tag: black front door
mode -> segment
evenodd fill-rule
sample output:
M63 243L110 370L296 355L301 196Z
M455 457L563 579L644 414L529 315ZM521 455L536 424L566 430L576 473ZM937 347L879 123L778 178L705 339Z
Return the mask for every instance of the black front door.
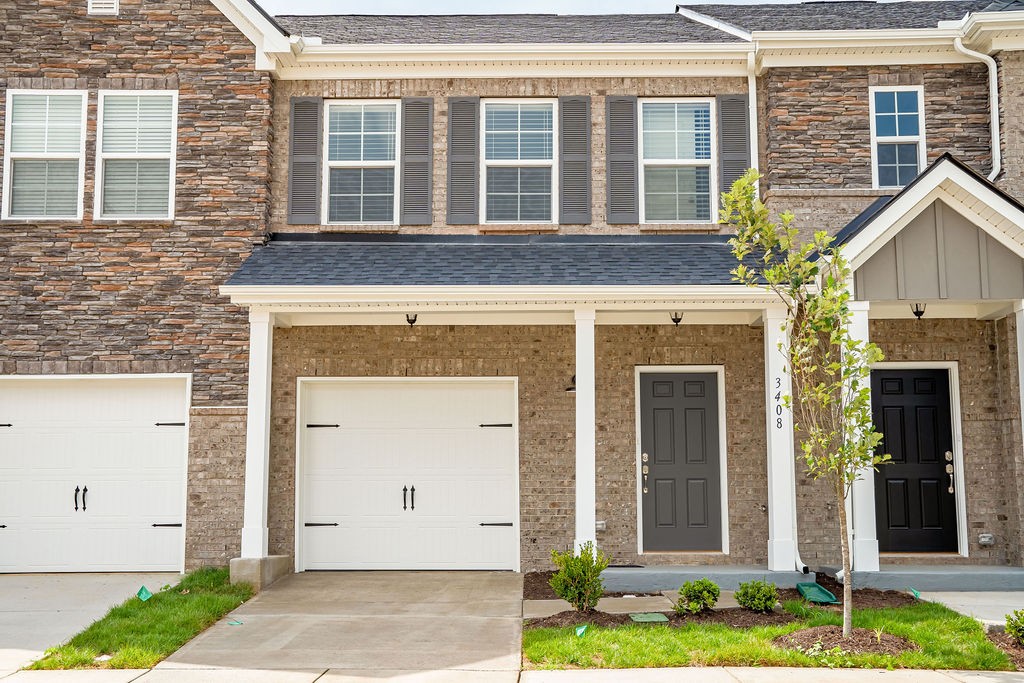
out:
M880 551L901 552L952 552L958 549L949 377L948 370L921 369L917 370L877 370L872 372L872 404L874 425L883 434L882 451L891 455L891 462L881 465L875 475L877 533Z
M640 375L641 439L641 472L643 527L643 547L645 551L713 551L722 549L718 396L717 375L712 373L678 374L674 372Z

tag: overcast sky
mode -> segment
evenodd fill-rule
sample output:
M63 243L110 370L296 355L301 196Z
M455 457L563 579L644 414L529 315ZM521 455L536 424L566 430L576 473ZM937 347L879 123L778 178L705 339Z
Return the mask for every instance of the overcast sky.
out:
M498 2L494 0L428 0L421 2L406 0L257 0L270 14L449 14L472 13L552 13L575 14L636 13L672 13L677 3L673 0L514 0L510 2Z

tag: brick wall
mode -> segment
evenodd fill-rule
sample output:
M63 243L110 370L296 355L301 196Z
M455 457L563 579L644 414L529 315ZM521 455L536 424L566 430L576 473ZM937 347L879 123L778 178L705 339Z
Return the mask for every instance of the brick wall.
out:
M159 365L166 372L192 372L195 404L244 404L246 389L247 317L216 290L264 236L269 202L270 78L254 71L254 52L250 43L206 0L122 0L119 17L86 17L86 0L52 3L12 0L0 6L0 88L89 89L84 198L85 220L53 222L5 221L0 249L0 355L3 372L60 372L84 365L94 372L125 372L130 364ZM175 220L171 221L92 221L97 89L178 89L179 101ZM0 101L0 146L5 113Z
M1024 51L1002 51L995 57L998 65L1000 100L1000 133L1002 144L1002 172L997 182L1001 189L1018 198L1024 197Z
M548 567L550 549L572 545L574 533L574 398L564 390L574 372L574 335L572 327L550 326L518 327L417 327L411 330L404 327L299 327L275 330L271 440L270 541L272 553L292 554L294 548L295 378L311 376L515 376L519 377L521 549L524 570ZM643 556L643 563L764 563L767 533L762 356L763 344L760 329L735 326L597 327L597 433L598 519L606 520L609 531L598 533L599 544L619 563L636 563L636 478L634 366L652 364L724 364L726 369L731 555L725 557L706 554Z
M230 559L239 555L244 496L244 457L246 437L246 411L245 407L235 408L200 407L191 409L189 436L189 482L187 494L186 534L186 569L207 565L226 565Z
M706 224L680 225L608 226L606 222L605 119L605 94L634 94L642 97L669 96L713 96L717 94L747 93L746 80L741 78L603 78L573 79L534 78L530 79L449 79L277 81L274 91L275 158L286 161L287 155L290 98L294 96L322 96L326 98L397 98L415 96L434 97L434 135L433 226L288 226L286 212L287 162L274 165L272 184L274 196L283 199L274 203L271 225L273 231L306 230L345 231L392 230L408 233L475 232L494 231L585 233L604 232L629 233L666 231L717 232L716 226ZM534 225L515 226L446 226L447 119L447 97L462 95L478 95L482 97L552 97L591 94L592 136L592 181L593 207L592 224L587 226Z
M968 319L925 319L919 320L871 320L870 336L883 350L886 361L958 361L961 418L968 524L969 558L928 558L927 562L947 562L971 564L1020 564L1021 496L1015 474L1024 474L1021 461L1015 352L1014 329L1012 321L980 321ZM836 566L839 560L837 519L832 497L825 486L798 476L799 534L802 559L812 567L824 565ZM993 532L997 539L995 547L983 548L977 544L978 533ZM883 563L915 563L923 560L911 557L883 557Z

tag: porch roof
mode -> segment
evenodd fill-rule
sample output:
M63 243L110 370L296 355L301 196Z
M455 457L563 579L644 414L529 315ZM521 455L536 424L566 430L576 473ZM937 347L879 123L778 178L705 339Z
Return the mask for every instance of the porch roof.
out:
M345 235L274 234L267 245L258 248L227 281L227 286L334 286L347 287L376 286L566 286L735 285L731 273L737 262L729 247L727 235L643 235L575 236L553 235L510 236L400 235L359 234Z

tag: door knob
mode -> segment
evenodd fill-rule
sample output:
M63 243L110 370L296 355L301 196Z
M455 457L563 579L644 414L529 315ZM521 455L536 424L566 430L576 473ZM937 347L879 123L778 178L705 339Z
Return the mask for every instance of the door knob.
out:
M953 474L949 472L949 484L948 491L950 494L954 494L955 490L954 485L954 481Z

